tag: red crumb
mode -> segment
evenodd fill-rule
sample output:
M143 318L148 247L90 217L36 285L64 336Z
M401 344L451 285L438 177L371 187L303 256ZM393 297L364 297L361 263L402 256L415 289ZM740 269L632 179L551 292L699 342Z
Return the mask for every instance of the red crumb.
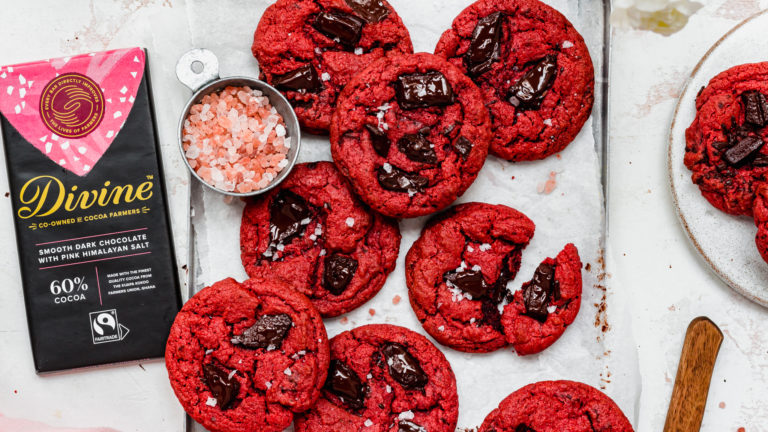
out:
M342 317L340 320L341 324L347 324L349 320L348 321L348 317Z
M718 408L724 409L726 406L725 402L720 402L718 406L720 407Z
M552 193L555 189L557 185L557 173L553 171L549 173L549 177L547 181L538 185L537 190L538 194L548 194Z
M247 87L228 87L220 92L204 96L200 103L192 106L184 125L183 136L183 148L189 164L205 182L223 191L245 193L265 188L289 163L286 158L290 144L287 139L284 120L261 92Z
M369 308L369 314L372 316L374 316L376 312L375 309L371 308L370 310Z
M515 180L515 176L511 176L511 180Z
M392 301L394 305L398 305L399 304L401 300L401 296L397 295L395 295Z
M737 429L737 432L745 432L745 428L743 427L741 427Z
M18 390L14 390L14 394L18 394Z
M556 154L556 158L558 159L562 159L562 158L561 154L557 153L559 154Z

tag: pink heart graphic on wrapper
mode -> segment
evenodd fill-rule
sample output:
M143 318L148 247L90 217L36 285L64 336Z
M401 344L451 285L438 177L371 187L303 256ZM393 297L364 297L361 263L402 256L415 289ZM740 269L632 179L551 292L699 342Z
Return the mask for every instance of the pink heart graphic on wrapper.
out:
M96 164L108 149L121 130L133 106L138 89L143 77L146 59L144 51L140 48L130 48L22 64L0 68L0 111L28 142L57 164L79 176L85 176ZM84 76L99 87L103 96L103 112L98 122L93 122L91 130L82 136L75 138L66 138L52 131L56 127L48 126L41 115L41 99L47 86L49 93L54 85L48 86L52 81L68 74ZM67 119L71 112L57 113L59 117Z

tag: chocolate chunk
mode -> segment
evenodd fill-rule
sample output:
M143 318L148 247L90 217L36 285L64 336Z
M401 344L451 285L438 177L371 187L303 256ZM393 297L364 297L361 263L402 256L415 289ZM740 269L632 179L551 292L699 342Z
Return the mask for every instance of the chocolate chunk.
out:
M352 279L358 267L358 263L355 259L339 254L333 254L325 259L324 266L323 286L328 291L337 296L343 293Z
M713 142L712 145L716 150L721 151L725 150L731 147L732 146L730 142L725 141L716 141L718 142Z
M428 184L429 180L421 175L409 173L396 167L388 166L387 170L383 167L379 168L377 174L377 178L380 185L386 190L397 192L403 192L414 193L423 190Z
M507 287L508 283L515 278L521 262L521 254L519 250L514 250L505 256L502 265L499 275L494 285L493 299L497 304L502 302L505 298L510 302L512 301L513 293L508 290Z
M724 158L730 165L734 166L738 165L747 159L753 153L761 148L764 144L763 140L759 137L755 136L749 136L739 141L737 144L725 151Z
M211 363L203 365L203 373L204 381L217 402L217 406L222 410L228 409L239 393L240 385L238 381L225 370Z
M452 104L454 101L454 96L452 88L443 74L434 70L433 72L411 74L400 76L395 86L397 100L401 108L409 110L434 106L443 106Z
M371 142L374 149L377 154L383 157L387 157L391 143L385 131L383 131L377 127L366 123L365 128L368 130Z
M462 158L462 159L466 160L471 152L473 145L471 141L465 137L461 136L453 143L453 147L457 154L459 154Z
M536 432L535 430L529 427L525 424L521 424L516 427L515 432Z
M386 359L390 376L403 386L406 389L423 389L429 381L428 377L422 369L417 359L412 356L403 345L395 343L388 343L381 349Z
M536 269L533 279L523 288L523 298L525 305L527 315L541 322L545 322L548 316L547 308L551 299L554 298L554 285L555 268L551 265L543 263Z
M325 388L337 396L344 403L353 409L358 410L364 407L365 389L358 375L346 364L338 360L331 360L328 376L325 384Z
M380 0L346 0L347 5L357 14L369 23L377 23L382 21L391 13L388 7Z
M421 133L417 134L408 134L399 139L397 144L399 150L403 153L411 160L417 162L429 164L436 164L438 160L432 144L427 140L425 135Z
M232 343L236 345L242 345L247 348L254 349L279 349L293 324L291 317L286 314L280 314L278 315L265 315L260 317L254 325L244 331L242 335L237 335L232 338Z
M288 190L282 190L273 200L270 207L270 229L271 241L275 243L283 243L297 235L301 232L303 226L302 222L312 216L309 206L303 198Z
M487 294L492 285L487 284L484 279L481 271L467 270L460 272L452 271L445 274L443 279L465 292L470 294L473 299L479 299Z
M556 59L556 55L548 55L535 63L531 69L510 89L508 95L509 101L512 105L521 109L538 109L540 106L548 90L553 84L555 79L557 67Z
M398 432L427 432L426 429L419 425L410 421L405 420L401 420L398 425Z
M305 91L313 91L321 88L322 84L318 75L315 69L311 64L307 64L293 71L283 75L275 76L273 79L273 84L278 88L282 90Z
M490 70L493 64L500 59L501 53L501 45L500 43L504 16L501 12L497 12L480 19L473 32L472 39L466 55L466 60L468 71L471 76L478 76Z
M745 92L741 96L744 107L745 117L745 122L756 127L764 127L768 121L768 103L764 95L758 91L754 90Z
M332 39L339 42L348 47L354 47L359 41L365 21L353 15L338 11L326 11L319 14L313 22L313 27L320 32Z

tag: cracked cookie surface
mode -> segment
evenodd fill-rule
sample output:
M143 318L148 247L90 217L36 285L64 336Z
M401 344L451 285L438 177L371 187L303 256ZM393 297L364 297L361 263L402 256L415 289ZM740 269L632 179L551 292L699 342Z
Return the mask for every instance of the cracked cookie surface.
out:
M473 78L483 92L485 104L490 110L494 136L490 149L491 153L511 161L537 160L561 151L574 139L590 116L594 100L594 67L584 40L567 19L555 9L536 0L479 0L468 7L453 21L452 27L443 34L434 53L446 59Z
M354 309L372 298L383 286L389 273L394 270L399 250L401 236L397 222L373 212L354 195L348 182L331 162L297 164L287 179L279 186L265 195L249 201L243 212L240 234L242 262L249 276L276 279L307 296L324 317L336 316Z
M311 410L297 417L295 427L297 432L392 432L407 431L454 432L458 415L458 399L455 378L450 365L442 353L423 336L402 327L384 324L377 324L360 327L340 334L331 340L331 366L322 396Z
M542 351L554 343L574 320L580 307L582 283L581 265L576 247L570 244L554 259L548 258L541 263L530 282L524 283L513 282L519 270L523 251L535 233L535 224L520 212L506 206L481 203L466 203L454 207L430 220L406 256L406 277L411 305L425 330L440 343L464 352L492 352L511 344L520 356Z
M411 55L391 55L374 63L357 75L341 94L331 129L331 149L335 163L350 180L355 190L374 210L392 217L414 217L433 213L448 206L472 184L485 161L490 140L490 120L479 90L470 79L444 60L430 54L420 53Z
M329 347L324 325L319 314L306 297L274 281L252 279L241 284L232 279L226 279L202 290L187 302L177 316L170 332L165 358L171 385L182 406L190 416L209 430L215 432L282 431L290 425L295 413L309 409L318 398L327 373L329 362Z
M355 74L370 63L382 57L389 51L412 53L413 49L409 34L402 21L387 0L279 0L265 11L255 33L252 52L259 62L262 79L281 90L291 103L302 126L312 133L327 133L339 93Z
M768 171L768 149L763 145L768 136L768 107L765 96L768 92L768 62L735 66L717 75L701 90L696 99L696 117L686 132L686 145L684 161L687 168L692 171L692 180L699 188L703 196L715 207L729 214L751 216L755 192L759 183L765 182Z
M478 432L506 432L510 431L523 432L558 432L562 431L577 432L634 432L631 424L616 403L597 389L582 383L570 381L543 381L528 385L516 391L502 401L497 409L490 413L486 418Z

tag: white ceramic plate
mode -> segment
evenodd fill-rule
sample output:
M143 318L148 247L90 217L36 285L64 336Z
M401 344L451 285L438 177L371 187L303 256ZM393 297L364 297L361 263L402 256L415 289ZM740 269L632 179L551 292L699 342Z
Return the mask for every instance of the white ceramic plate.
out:
M768 40L765 36L765 30L768 26L768 11L764 11L742 22L722 37L706 54L695 68L681 94L672 121L669 139L668 164L671 189L676 209L683 227L694 246L714 272L730 287L755 302L768 307L768 265L762 259L755 246L756 226L751 218L728 215L714 208L700 193L698 187L691 182L691 172L684 166L685 131L695 118L695 99L700 89L719 73L735 65L764 61L768 61Z

